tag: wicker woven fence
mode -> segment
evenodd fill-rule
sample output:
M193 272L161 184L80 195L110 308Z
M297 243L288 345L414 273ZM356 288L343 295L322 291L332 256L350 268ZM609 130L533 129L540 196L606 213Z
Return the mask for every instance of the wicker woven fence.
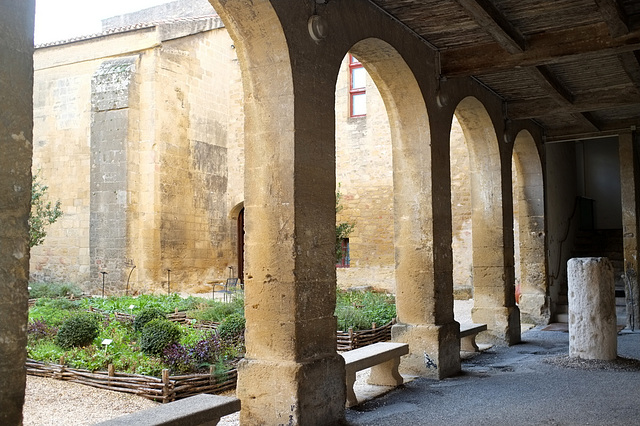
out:
M381 327L376 327L375 323L372 324L372 328L368 330L355 331L351 328L347 331L337 331L337 349L340 351L352 350L375 343L387 341L391 340L391 328L395 323L395 319Z
M176 376L169 376L168 370L162 370L162 378L133 374L119 373L115 372L111 364L109 370L92 372L88 370L76 369L57 364L47 364L31 360L27 360L26 364L27 374L37 376L46 377L78 383L94 387L133 394L164 403L203 393L218 393L228 390L235 389L237 380L237 370L233 369L225 373L216 375L208 374L195 374Z

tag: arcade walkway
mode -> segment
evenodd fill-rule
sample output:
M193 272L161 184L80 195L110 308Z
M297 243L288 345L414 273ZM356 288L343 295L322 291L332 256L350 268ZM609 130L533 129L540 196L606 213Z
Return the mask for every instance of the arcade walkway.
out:
M640 332L622 331L618 337L618 362L613 362L568 360L568 333L561 331L542 331L539 326L522 334L523 343L508 347L492 347L482 354L463 362L461 375L440 381L425 379L417 379L388 394L347 411L347 419L350 425L382 425L386 426L427 425L631 425L640 423L640 403L637 390L640 385Z

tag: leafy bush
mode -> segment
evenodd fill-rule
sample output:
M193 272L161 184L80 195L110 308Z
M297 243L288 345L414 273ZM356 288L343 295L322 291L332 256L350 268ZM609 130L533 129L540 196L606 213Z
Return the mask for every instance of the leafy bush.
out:
M29 284L29 298L51 298L64 297L72 295L77 296L82 294L82 290L73 284L63 283L54 283L34 282Z
M217 330L220 338L227 341L236 339L242 336L244 332L245 326L245 319L242 315L235 313L225 318L221 323Z
M28 339L31 341L54 337L57 333L57 328L49 326L45 321L39 320L33 320L28 323L27 330Z
M67 348L90 345L99 334L100 326L100 317L94 314L84 312L73 315L64 322L60 328L56 336L56 343L63 348Z
M143 328L140 342L140 346L143 352L149 355L153 355L157 356L161 355L164 349L171 344L177 342L180 338L181 330L179 325L165 319L157 318L148 322Z
M57 200L54 204L45 200L47 198L48 186L44 185L40 180L39 174L35 173L32 177L31 206L28 223L30 228L29 233L30 238L28 246L33 247L42 244L46 235L45 227L54 223L62 214L61 201Z
M166 314L158 308L152 307L143 309L135 318L134 321L134 330L137 332L141 332L148 323L153 320L158 319L166 319Z
M396 315L395 301L392 295L382 293L362 292L338 291L335 315L338 321L338 329L345 331L352 327L355 330L363 330L370 329L373 322L378 326L385 325L393 319Z

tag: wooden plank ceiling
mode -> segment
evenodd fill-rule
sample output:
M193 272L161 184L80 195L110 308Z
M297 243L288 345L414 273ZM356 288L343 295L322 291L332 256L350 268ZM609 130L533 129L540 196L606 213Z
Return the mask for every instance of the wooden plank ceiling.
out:
M544 128L548 140L583 138L616 133L640 126L640 0L370 0L438 50L440 54L440 78L473 77L505 100L508 117L512 119L532 119Z

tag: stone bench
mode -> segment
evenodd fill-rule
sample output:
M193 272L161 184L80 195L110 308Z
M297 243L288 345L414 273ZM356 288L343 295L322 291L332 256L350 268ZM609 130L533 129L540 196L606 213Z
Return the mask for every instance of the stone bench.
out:
M398 370L401 356L409 353L409 347L407 343L384 342L377 343L342 353L345 362L346 374L347 402L347 408L356 405L358 401L353 388L356 377L356 372L371 367L371 373L369 377L368 383L372 385L391 386L397 386L403 384L403 379Z
M140 426L186 426L203 425L212 426L217 424L221 417L231 414L240 410L240 399L208 394L201 394L165 404L99 423L98 426L129 426L133 425Z
M478 352L479 349L475 341L476 335L481 332L487 330L487 324L460 324L460 331L459 335L460 341L460 350L467 352Z

